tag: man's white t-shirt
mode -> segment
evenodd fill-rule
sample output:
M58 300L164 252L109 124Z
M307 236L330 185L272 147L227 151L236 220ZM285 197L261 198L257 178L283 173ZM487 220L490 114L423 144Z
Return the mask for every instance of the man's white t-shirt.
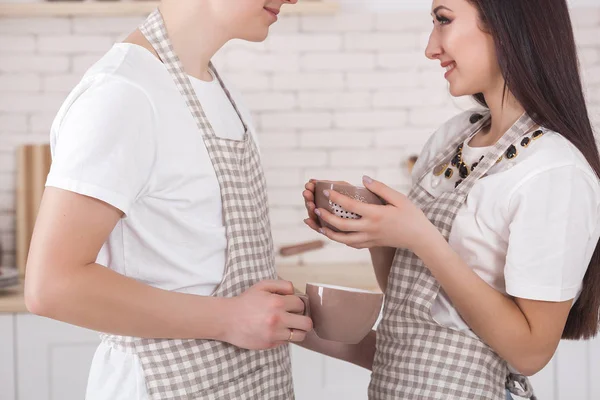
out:
M514 143L518 156L510 160L505 157L491 168L488 175L476 182L454 221L448 243L474 271L493 288L510 296L533 300L559 302L578 298L582 285L582 281L600 235L600 185L597 177L580 151L570 142L558 133L543 129L545 133L533 141L531 133L524 135ZM461 134L460 129L475 111L469 111L454 118L444 125L429 139L413 170L413 183L427 172L421 185L434 196L453 189L459 177L456 173L448 180L444 175L438 176L425 169L456 135ZM437 323L474 334L457 312L447 295L442 290L432 308L432 314ZM478 161L490 148L469 147L470 137L463 146L463 159L469 166Z
M131 44L116 45L86 73L79 85L70 94L57 115L51 130L51 146L53 161L46 185L93 197L112 205L124 213L99 254L97 262L122 274L158 288L199 295L210 295L222 279L225 265L226 241L219 184L200 131L171 77L160 61L144 48ZM101 344L92 363L87 399L145 399L145 390L139 359ZM245 128L216 78L210 83L190 77L192 85L217 136L238 140L243 138ZM249 110L243 106L239 94L231 92L250 134L254 135Z

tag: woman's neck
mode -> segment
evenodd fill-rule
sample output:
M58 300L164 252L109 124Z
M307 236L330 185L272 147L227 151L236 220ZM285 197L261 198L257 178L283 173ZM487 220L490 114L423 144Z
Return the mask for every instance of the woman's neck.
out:
M504 96L504 82L497 87L483 94L490 110L491 116L491 125L474 137L471 143L476 147L490 146L494 144L509 130L525 111L521 105L514 97L511 92L507 91Z

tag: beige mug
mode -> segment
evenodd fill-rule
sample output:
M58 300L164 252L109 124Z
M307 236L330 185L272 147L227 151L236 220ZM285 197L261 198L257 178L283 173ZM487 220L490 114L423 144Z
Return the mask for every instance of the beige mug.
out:
M334 191L360 202L369 204L380 205L386 204L385 201L364 187L339 182L325 181L315 181L315 204L317 208L325 209L335 216L345 219L360 219L362 216L346 210L339 205L331 201L324 194L324 190ZM340 232L337 228L327 223L320 217L318 217L320 225L328 228L336 232Z
M349 344L356 344L363 340L372 329L380 314L383 302L384 293L317 283L307 283L306 288L306 294L297 294L305 304L305 310L304 314L312 319L314 331L319 338L326 340Z

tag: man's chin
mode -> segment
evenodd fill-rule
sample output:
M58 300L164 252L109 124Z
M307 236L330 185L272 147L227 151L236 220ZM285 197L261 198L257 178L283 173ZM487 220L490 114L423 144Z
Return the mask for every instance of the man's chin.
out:
M241 39L250 42L263 42L268 36L269 32L269 28L267 28L262 32L254 32L243 36L239 38Z

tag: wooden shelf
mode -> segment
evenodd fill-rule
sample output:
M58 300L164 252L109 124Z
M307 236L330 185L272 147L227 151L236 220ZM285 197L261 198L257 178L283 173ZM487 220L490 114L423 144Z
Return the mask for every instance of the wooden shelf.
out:
M129 16L146 15L153 11L158 5L159 1L89 1L75 2L65 1L30 3L2 3L0 0L0 17L60 17L93 16L99 17L104 16ZM284 6L282 9L282 14L291 15L295 14L306 15L327 15L335 13L339 7L338 3L304 0L298 4L291 6Z

